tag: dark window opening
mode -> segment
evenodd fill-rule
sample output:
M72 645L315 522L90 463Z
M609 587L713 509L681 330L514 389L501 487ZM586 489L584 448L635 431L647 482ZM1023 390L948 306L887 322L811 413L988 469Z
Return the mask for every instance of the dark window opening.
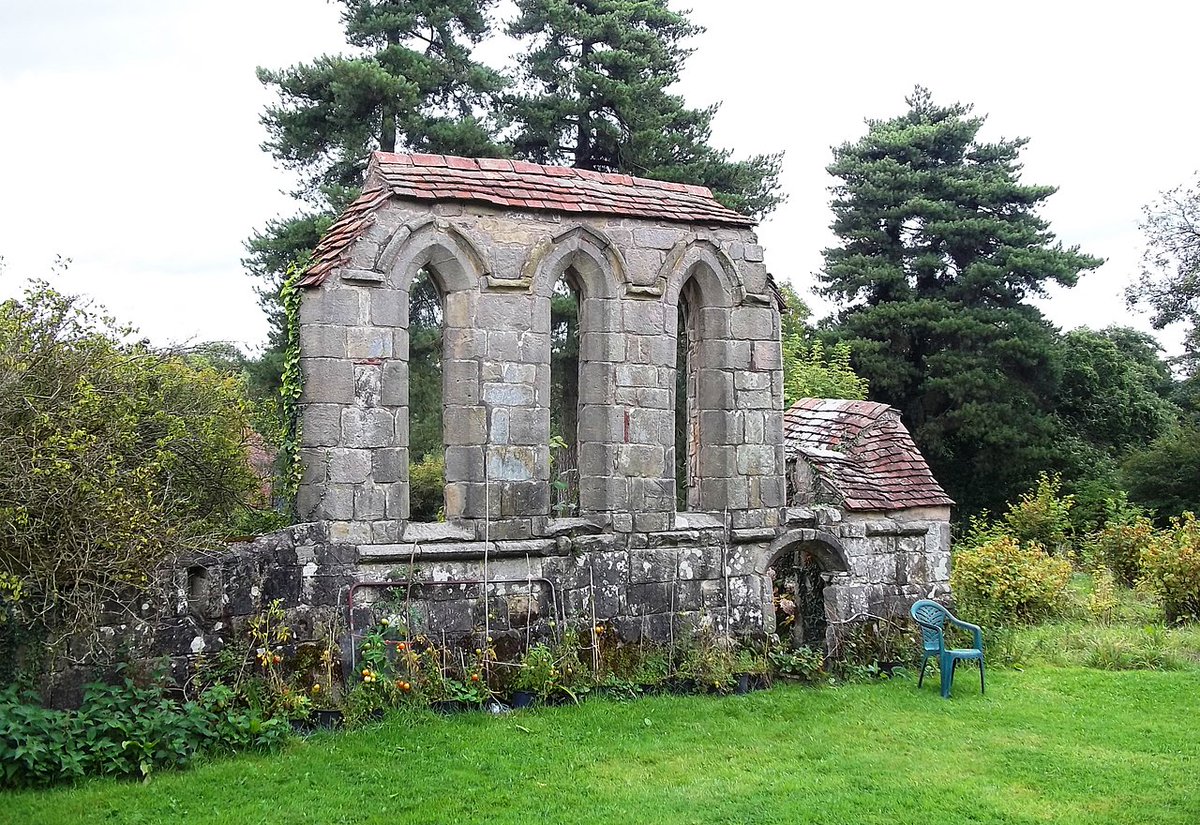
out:
M445 469L443 431L444 402L442 360L443 350L443 301L440 289L427 268L422 268L414 278L410 290L408 374L409 388L409 516L412 521L425 522L444 520Z
M551 508L554 515L560 517L575 515L579 509L578 435L579 383L579 329L580 301L573 270L568 270L556 283L551 297L550 316L551 349L550 362L550 458Z

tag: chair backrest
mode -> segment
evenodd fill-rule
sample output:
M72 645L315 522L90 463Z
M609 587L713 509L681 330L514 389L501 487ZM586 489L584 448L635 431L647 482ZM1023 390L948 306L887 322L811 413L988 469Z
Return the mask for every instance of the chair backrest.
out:
M923 644L925 651L941 651L944 644L943 628L949 613L948 609L933 600L920 600L912 605L910 612L912 618L918 622L921 630Z

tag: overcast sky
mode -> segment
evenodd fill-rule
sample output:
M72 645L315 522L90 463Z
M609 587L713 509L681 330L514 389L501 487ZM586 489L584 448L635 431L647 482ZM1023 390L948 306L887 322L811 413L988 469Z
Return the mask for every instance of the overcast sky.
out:
M1126 309L1121 294L1136 272L1140 252L1139 211L1157 192L1184 182L1199 165L1195 49L1200 14L1193 3L923 2L786 2L782 0L690 0L693 21L705 27L679 89L695 107L722 101L713 142L743 155L785 150L783 185L790 199L759 228L769 268L809 298L823 247L830 245L828 199L830 148L865 133L864 118L897 116L915 83L930 87L939 102L968 101L988 117L984 138L1027 136L1032 140L1024 156L1026 182L1059 186L1043 212L1062 241L1108 261L1073 290L1058 290L1042 307L1061 326L1149 325ZM258 346L267 328L240 262L245 238L268 218L294 211L284 191L293 183L259 147L265 135L257 119L269 96L254 77L255 66L279 67L343 49L336 7L321 0L0 0L0 254L5 260L0 295L14 294L27 276L47 277L56 254L74 259L68 274L52 279L59 288L92 296L159 344L216 339ZM1179 337L1169 331L1162 339L1174 351Z

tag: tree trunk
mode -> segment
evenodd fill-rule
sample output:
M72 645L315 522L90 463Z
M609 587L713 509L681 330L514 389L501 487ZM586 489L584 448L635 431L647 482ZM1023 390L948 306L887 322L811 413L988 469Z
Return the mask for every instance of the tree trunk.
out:
M580 99L581 109L578 120L574 167L582 169L593 169L594 165L592 156L591 113L589 108L591 104L591 96L580 89ZM585 68L595 45L588 41L584 41L581 46L580 67Z

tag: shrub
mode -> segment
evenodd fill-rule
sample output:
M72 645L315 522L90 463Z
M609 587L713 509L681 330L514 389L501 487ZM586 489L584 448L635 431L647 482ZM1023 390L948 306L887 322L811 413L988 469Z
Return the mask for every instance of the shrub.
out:
M1074 504L1074 497L1061 495L1062 480L1058 474L1051 476L1042 472L1034 488L1023 495L1017 502L1010 505L1003 518L1009 534L1022 544L1036 543L1054 555L1066 553L1070 548L1069 532L1071 527L1070 512Z
M444 499L445 475L444 456L430 454L410 465L410 512L413 521L429 522L444 520Z
M951 586L962 613L977 617L979 621L1003 624L1014 622L1035 622L1059 615L1066 605L1066 594L1072 567L1064 560L1050 557L1040 546L1033 544L1023 546L1011 537L998 537L982 543L957 549L952 559Z
M208 692L197 702L180 703L168 697L160 686L139 687L131 678L114 685L96 683L87 686L82 706L77 712L43 709L33 697L19 695L14 687L0 693L0 787L43 785L94 775L146 777L158 769L184 767L202 752L278 746L291 731L285 720L266 720L249 711L226 704L227 692Z
M1128 587L1134 586L1141 574L1142 558L1156 532L1150 520L1141 515L1135 515L1123 521L1108 523L1091 538L1089 550L1094 563L1110 570L1120 583Z
M1186 511L1181 518L1172 519L1170 529L1156 533L1150 539L1142 554L1142 582L1157 595L1163 607L1168 622L1175 623L1200 620L1200 525L1192 513Z
M88 630L105 602L125 603L130 593L148 586L150 573L170 554L207 547L227 530L236 513L259 494L259 481L249 464L245 442L250 429L249 411L239 380L187 357L124 342L129 332L40 283L19 298L0 302L0 571L21 578L23 615L28 623L44 621L63 634Z

